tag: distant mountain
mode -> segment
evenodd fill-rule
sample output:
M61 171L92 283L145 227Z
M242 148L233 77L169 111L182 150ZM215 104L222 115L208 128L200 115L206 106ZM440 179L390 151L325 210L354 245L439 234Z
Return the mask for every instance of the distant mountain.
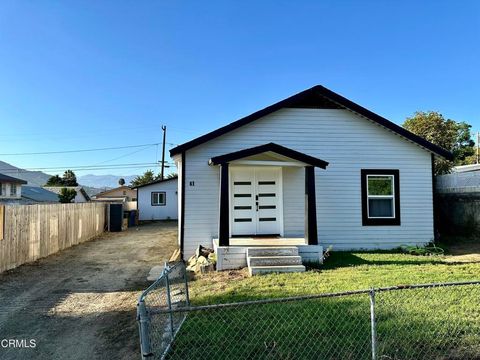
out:
M16 167L6 162L0 161L0 173L27 181L28 185L41 187L47 182L51 175L49 175L40 171L27 171Z
M119 186L118 181L121 177L125 180L125 184L128 185L137 175L120 176L116 175L97 175L90 174L77 177L77 181L81 184L86 186L104 189L107 188L114 188Z
M12 165L6 162L0 161L0 173L14 177L20 179L27 181L28 185L32 186L41 187L47 182L51 175L44 173L40 171L30 171L19 168ZM101 186L95 186L84 183L81 179L83 177L78 177L77 180L80 185L82 185L89 196L92 196L100 192L105 190L105 186L100 182ZM119 176L113 176L117 180L113 186L106 186L109 187L114 187L118 186L118 182ZM131 177L132 178L136 176L128 176L124 178L127 184L129 182ZM84 177L94 176L96 175L87 175ZM114 175L106 175L107 178ZM99 178L104 177L102 176L98 176Z

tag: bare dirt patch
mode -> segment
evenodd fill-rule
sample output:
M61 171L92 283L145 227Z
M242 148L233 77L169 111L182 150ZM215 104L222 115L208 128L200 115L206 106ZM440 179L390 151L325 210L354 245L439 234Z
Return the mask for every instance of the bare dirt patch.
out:
M143 225L121 233L108 233L95 240L74 247L34 263L0 274L0 339L36 339L36 347L24 349L0 348L0 359L54 359L58 358L73 359L131 359L139 356L138 335L136 320L136 302L141 291L150 284L145 280L151 266L163 264L177 247L177 222L158 222Z
M480 240L471 240L467 241L458 241L453 244L448 246L448 252L450 256L446 257L446 262L480 262Z

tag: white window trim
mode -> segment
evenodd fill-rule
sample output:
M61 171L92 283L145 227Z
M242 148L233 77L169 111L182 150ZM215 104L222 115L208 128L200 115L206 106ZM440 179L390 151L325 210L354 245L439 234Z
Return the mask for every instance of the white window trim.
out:
M396 216L395 211L395 176L390 174L367 174L367 182L366 186L367 196L367 217L370 219L395 219ZM391 186L392 184L392 195L370 195L369 192L369 182L368 184L369 177L388 177L392 179ZM375 199L392 199L392 216L385 217L377 216L370 216L369 201L370 198Z
M152 191L151 194L151 205L154 206L166 206L166 192L164 191ZM163 202L154 202L154 195L160 195L158 194L163 194ZM157 198L159 201L160 196L158 196Z

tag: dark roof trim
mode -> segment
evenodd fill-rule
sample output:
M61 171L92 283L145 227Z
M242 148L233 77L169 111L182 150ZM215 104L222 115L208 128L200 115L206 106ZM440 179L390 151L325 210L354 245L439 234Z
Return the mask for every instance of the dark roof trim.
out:
M170 156L178 154L215 138L252 122L258 119L274 112L282 108L294 107L298 107L306 103L311 103L312 99L316 99L323 102L325 98L365 117L432 152L449 160L453 160L453 154L446 150L416 135L386 119L357 104L334 92L320 85L317 85L265 108L245 117L213 131L183 144L176 147L170 150Z
M82 186L79 190L82 195L83 195L86 200L86 201L90 201L91 199L89 195L87 193L83 187Z
M159 183L166 182L172 180L177 180L178 178L178 176L175 176L173 177L161 180L158 180L145 184L133 187L130 189L136 189L151 185Z
M262 145L226 154L219 156L213 157L208 161L212 165L216 165L225 163L266 152L273 152L307 164L313 166L325 169L329 163L325 161L300 152L290 149L274 143L268 143L263 145Z
M4 174L0 174L0 182L6 182L22 184L27 184L27 181L24 181L24 180L9 176Z

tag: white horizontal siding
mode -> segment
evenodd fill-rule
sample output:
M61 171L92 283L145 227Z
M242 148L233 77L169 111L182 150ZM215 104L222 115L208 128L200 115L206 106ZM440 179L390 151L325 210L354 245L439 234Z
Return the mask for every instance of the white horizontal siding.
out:
M406 243L425 243L433 238L432 198L430 153L374 123L346 110L328 109L283 109L250 124L187 151L186 162L185 255L190 256L199 244L210 245L212 238L218 235L219 172L217 167L208 166L208 161L211 157L270 142L274 142L330 162L326 170L316 169L317 213L319 239L323 246L332 245L334 249L365 248L391 248ZM401 211L401 226L362 226L360 172L362 168L400 169ZM302 236L304 231L304 175L302 169L284 169L284 216L285 236ZM194 180L194 187L188 184Z
M155 220L178 219L178 200L177 196L178 180L170 180L168 181L162 182L138 188L137 196L137 200L139 215L139 220L144 221ZM166 202L165 206L151 206L151 196L152 192L166 192Z

